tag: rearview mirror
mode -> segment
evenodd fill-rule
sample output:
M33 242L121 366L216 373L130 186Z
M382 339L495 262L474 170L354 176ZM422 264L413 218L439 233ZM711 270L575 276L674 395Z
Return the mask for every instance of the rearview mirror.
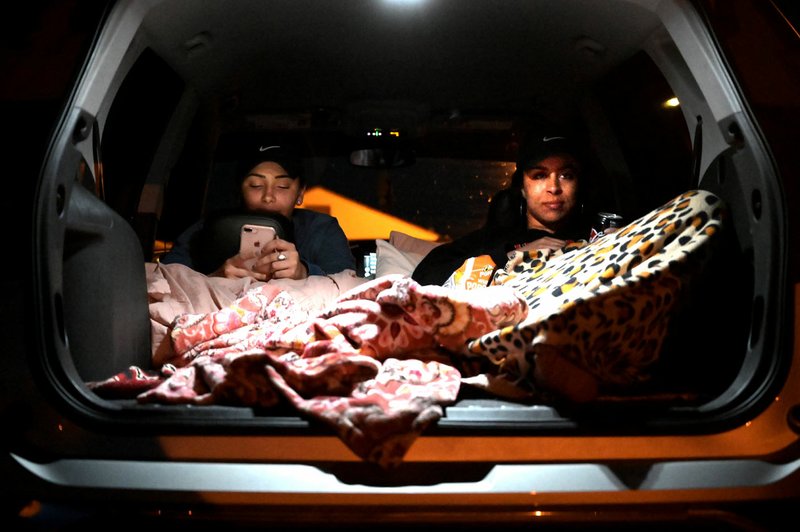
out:
M370 148L368 149L361 149L352 151L350 155L350 163L355 166L374 168L390 168L406 166L415 163L415 157L411 150L399 148Z

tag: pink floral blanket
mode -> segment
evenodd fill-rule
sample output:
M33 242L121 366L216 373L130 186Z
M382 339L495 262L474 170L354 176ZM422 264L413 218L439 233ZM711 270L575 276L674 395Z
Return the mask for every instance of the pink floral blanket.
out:
M462 374L452 363L454 356L464 351L469 340L523 321L529 306L510 288L498 286L479 291L458 291L436 286L421 286L406 276L392 275L370 281L349 290L320 312L309 312L296 302L289 291L268 283L257 286L225 308L206 314L179 314L169 332L175 356L154 372L135 367L101 382L88 383L92 390L107 398L135 396L141 403L238 405L267 408L288 402L302 414L331 426L352 451L365 460L388 466L399 462L418 435L443 415L443 407L457 400Z

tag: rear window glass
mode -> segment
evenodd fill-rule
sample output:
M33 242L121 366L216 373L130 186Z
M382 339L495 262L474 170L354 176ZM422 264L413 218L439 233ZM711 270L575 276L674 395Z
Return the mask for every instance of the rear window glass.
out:
M184 89L182 80L161 58L148 49L141 54L121 85L110 111L105 126L101 145L105 194L107 203L123 215L136 211L142 187L146 180L154 157L169 120Z

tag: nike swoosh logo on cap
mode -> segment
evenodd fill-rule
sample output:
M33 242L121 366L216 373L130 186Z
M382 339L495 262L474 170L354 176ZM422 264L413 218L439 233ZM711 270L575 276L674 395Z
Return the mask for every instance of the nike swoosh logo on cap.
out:
M563 140L566 138L562 136L555 136L551 137L543 137L541 141L546 142L559 139Z
M259 151L262 152L275 148L280 148L280 146L276 145L272 145L274 146L261 146L259 147Z

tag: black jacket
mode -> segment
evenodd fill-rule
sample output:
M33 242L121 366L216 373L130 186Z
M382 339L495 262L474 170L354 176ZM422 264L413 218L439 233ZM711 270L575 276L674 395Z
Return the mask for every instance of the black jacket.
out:
M495 229L485 226L453 241L437 247L430 251L417 266L411 276L414 280L423 285L442 285L468 258L483 255L490 255L497 266L502 267L507 261L507 253L525 244L546 236L567 240L586 239L589 231L575 230L553 233L536 229L511 231L507 229Z
M497 267L503 267L507 261L507 253L530 242L548 236L567 241L571 241L588 238L590 225L581 212L573 217L568 227L556 233L551 233L541 230L527 228L527 221L525 213L525 201L518 188L507 188L496 193L491 202L486 222L483 227L451 242L434 248L417 266L412 275L413 279L423 285L442 285L468 258L484 255L490 255Z

